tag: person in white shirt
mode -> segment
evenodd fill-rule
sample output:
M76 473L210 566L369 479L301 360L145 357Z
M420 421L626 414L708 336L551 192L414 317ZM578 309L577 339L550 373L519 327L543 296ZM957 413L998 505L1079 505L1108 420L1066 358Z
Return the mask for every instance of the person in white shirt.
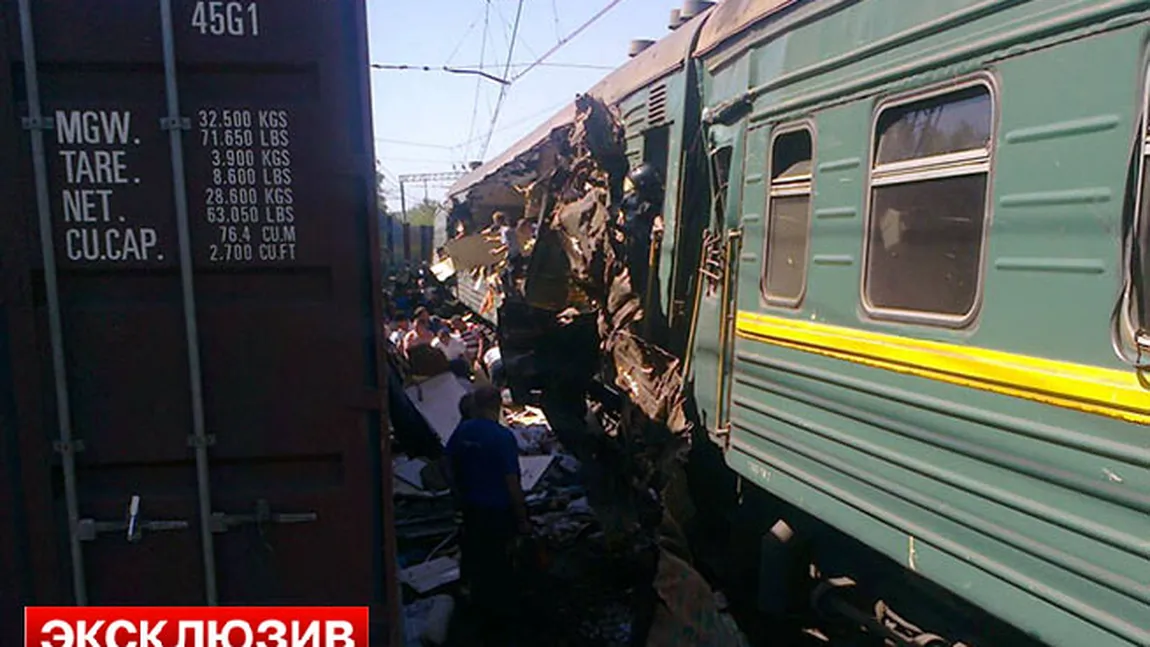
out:
M467 358L467 347L462 339L445 327L439 331L435 338L431 343L431 347L437 349L444 354L453 373L461 377L470 377L470 370Z
M498 232L500 244L506 248L508 260L512 261L520 257L521 253L518 236L515 229L509 224L507 216L502 212L497 212L493 214L493 223Z
M451 332L446 328L442 328L432 342L431 346L440 350L450 362L465 357L467 349L465 343L456 335Z

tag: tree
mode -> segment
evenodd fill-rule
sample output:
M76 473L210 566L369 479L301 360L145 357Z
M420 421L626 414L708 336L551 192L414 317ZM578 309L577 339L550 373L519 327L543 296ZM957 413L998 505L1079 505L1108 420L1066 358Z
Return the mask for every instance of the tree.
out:
M435 221L435 215L439 208L438 202L426 198L416 206L407 208L407 222L414 226L433 226Z

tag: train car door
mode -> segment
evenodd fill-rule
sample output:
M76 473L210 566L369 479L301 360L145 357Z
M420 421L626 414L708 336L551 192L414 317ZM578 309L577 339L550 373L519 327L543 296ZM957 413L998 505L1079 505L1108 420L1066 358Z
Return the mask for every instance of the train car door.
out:
M712 432L715 441L725 445L729 407L723 404L729 399L728 386L733 354L737 260L741 235L737 215L741 198L741 182L732 182L732 178L741 177L744 141L742 127L713 126L709 129L707 150L711 179L711 223L704 231L701 242L702 252L699 264L689 347L691 351L686 374L693 377L696 401L705 426Z
M738 160L738 164L728 164L727 181L724 189L725 199L719 222L717 242L720 246L721 276L719 287L720 304L718 374L716 384L717 411L715 432L721 445L725 448L730 434L731 385L735 355L735 329L737 314L739 261L742 245L742 201L743 178L746 171L744 163L746 152L744 128L741 124L734 129L734 144L731 148L733 159Z

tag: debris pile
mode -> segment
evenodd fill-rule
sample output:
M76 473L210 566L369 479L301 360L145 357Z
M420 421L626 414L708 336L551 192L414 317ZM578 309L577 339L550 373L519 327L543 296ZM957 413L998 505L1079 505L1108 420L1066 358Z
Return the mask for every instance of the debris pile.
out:
M678 636L679 644L740 645L738 641L682 642L684 636L720 635L734 625L721 619L706 583L683 561L666 557L653 536L638 531L641 526L626 518L630 507L611 500L609 467L580 460L565 450L540 409L529 406L507 406L503 418L519 443L521 475L533 532L516 546L516 576L521 594L519 638L526 645L592 645L615 646L677 644L662 641ZM466 644L469 620L465 612L467 595L461 580L460 517L437 460L401 455L394 459L397 539L407 645ZM699 596L705 598L702 608L716 610L712 618L690 601ZM449 409L447 401L437 400L437 408Z
M738 647L746 641L693 563L682 527L694 516L682 461L694 432L678 358L657 345L662 313L645 311L642 296L633 289L627 267L620 212L627 165L620 122L605 104L585 95L576 101L577 121L538 180L525 190L525 212L537 220L527 265L513 272L504 258L493 266L491 240L463 239L447 247L456 270L486 284L490 295L482 310L498 308L499 343L513 390L535 393L539 407L507 406L503 415L519 446L522 480L534 532L519 542L515 562L521 596L519 644L559 645L690 645ZM435 462L414 466L397 463L397 517L404 595L411 626L431 626L432 595L448 592L467 599L459 584L457 519L451 493L433 490ZM427 396L416 406L443 443L457 422L456 399ZM462 604L454 623L466 623ZM420 397L409 387L407 397Z

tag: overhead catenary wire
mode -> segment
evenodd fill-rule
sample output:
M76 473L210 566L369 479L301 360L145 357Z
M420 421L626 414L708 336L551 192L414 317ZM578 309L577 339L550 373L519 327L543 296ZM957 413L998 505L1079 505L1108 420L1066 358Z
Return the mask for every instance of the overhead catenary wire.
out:
M479 65L447 67L463 44L456 45L447 63L440 67L420 65L374 64L372 68L381 69L468 74L477 75L475 94L472 107L472 117L467 139L450 146L403 140L392 140L395 145L455 151L459 151L462 157L452 160L438 160L386 157L392 162L466 162L470 159L485 159L495 134L519 127L543 113L556 110L570 101L565 100L531 115L518 118L515 122L498 127L511 85L537 68L543 67L610 70L613 66L584 63L549 62L550 58L620 4L623 0L611 0L601 9L565 36L559 36L562 32L556 1L552 0L552 11L557 43L529 62L512 62L517 45L529 50L520 38L521 23L525 2L519 0L508 43L506 60L502 63L502 75L487 73L488 69L498 68L499 64L488 60L486 51L490 45L490 15L492 0L485 0L483 11L484 27ZM483 79L498 82L501 87L493 107L491 103L492 94L486 94L485 99L491 116L486 132L477 135L476 128ZM472 142L482 141L478 156L468 155ZM497 14L506 28L507 22L502 11L496 6ZM463 38L473 32L478 17L468 28Z
M381 143L391 144L401 146L424 148L448 150L453 150L457 148L456 146L419 142L414 141L376 137L374 141Z
M486 0L484 12L484 21L483 32L480 49L480 66L482 67L485 61L486 55L486 50L490 16L491 0ZM468 136L469 140L473 136L478 114L481 86L480 81L477 79L473 100L471 116L468 131ZM464 156L466 157L470 150L464 150Z
M562 38L562 33L560 25L559 11L557 5L557 0L551 0L551 5L555 30L555 35L557 44Z
M495 9L503 25L505 30L509 35L509 44L515 30L502 11L498 3L495 3ZM530 46L526 39L521 37L516 44L526 52L533 59L538 57L538 53Z
M502 85L506 85L510 83L505 77L499 77L488 73L480 69L469 69L445 66L436 67L424 65L424 66L401 64L387 64L373 63L370 68L381 70L410 71L437 72L441 72L464 75L474 75L486 78Z
M502 86L494 109L486 137L478 155L479 159L485 158L496 125L509 88L509 84ZM510 71L510 65L514 55L514 51L517 40L524 3L524 0L519 0L513 24L503 77L508 78Z
M557 43L534 62L526 68L522 70L508 80L513 83L521 78L544 62L560 49L622 2L624 0L611 0L606 6L565 37L560 39Z
M596 70L614 70L617 66L602 64L562 62L550 62L538 63L534 61L513 63L509 67L516 70L534 65L538 67ZM441 73L445 71L443 66L420 64L390 64L378 63L371 66L375 69L397 71L432 72ZM453 70L480 70L497 69L505 66L501 63L475 64L449 66Z
M487 10L486 7L469 25L446 60L444 65L450 65L454 58L459 52L466 41L471 32L483 17Z
M564 99L563 101L551 104L537 111L518 117L513 122L505 124L494 130L493 133L500 133L522 126L528 122L532 122L542 115L554 113L564 106L571 102L571 99ZM462 147L472 142L482 138L486 135L475 136L470 140L463 141L456 144L455 148Z
M387 155L380 155L380 159L392 162L417 163L427 163L446 164L457 163L460 161L455 158L416 158Z

